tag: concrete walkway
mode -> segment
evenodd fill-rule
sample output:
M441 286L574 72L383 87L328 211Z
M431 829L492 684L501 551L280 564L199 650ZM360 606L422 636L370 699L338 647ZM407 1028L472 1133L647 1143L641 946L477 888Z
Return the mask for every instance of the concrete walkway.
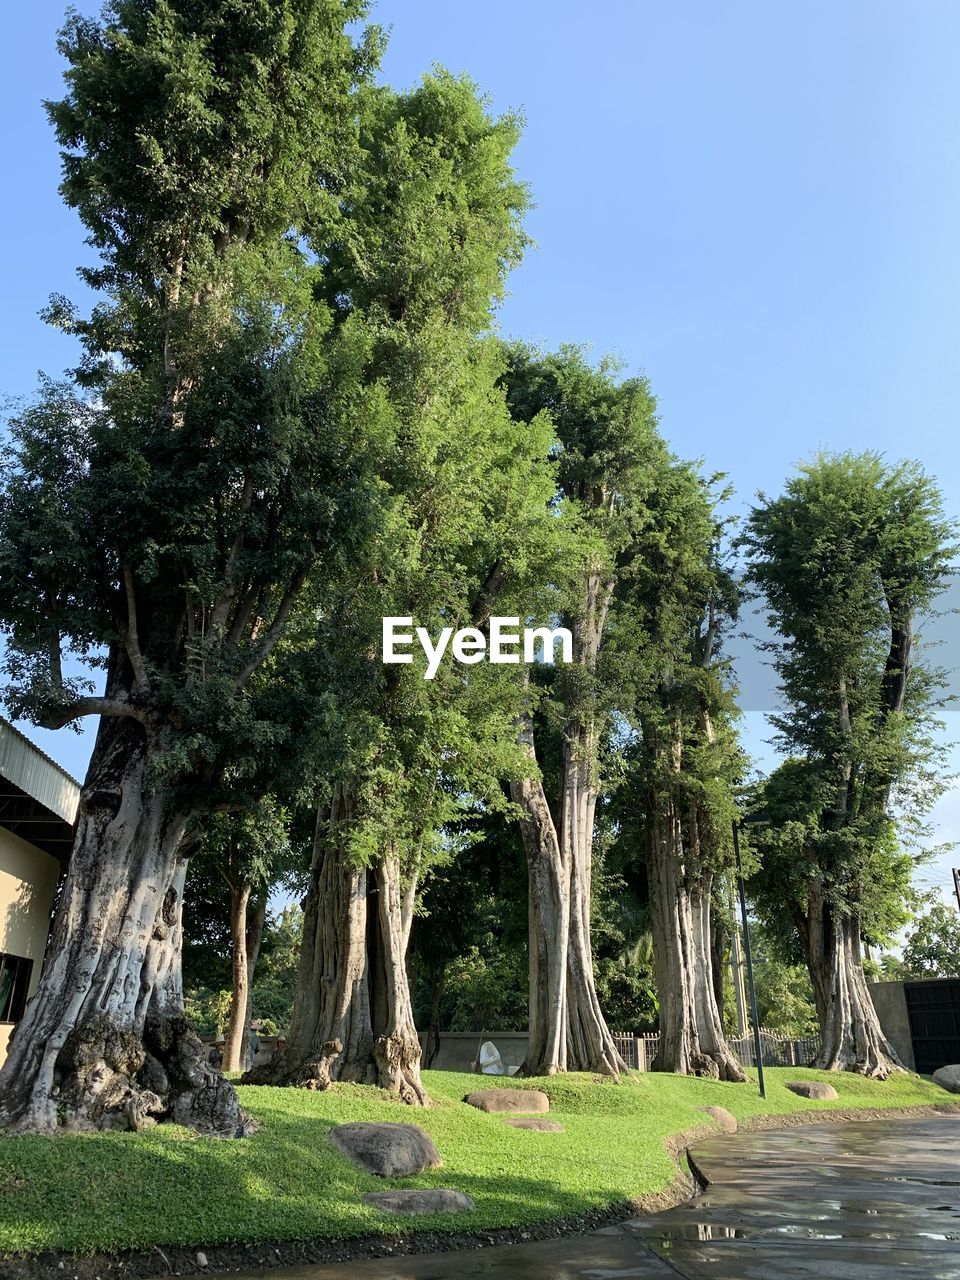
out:
M879 1120L743 1134L706 1140L693 1150L693 1161L710 1184L705 1194L667 1213L637 1219L583 1236L547 1242L249 1274L244 1280L475 1280L677 1280L875 1280L960 1280L960 1116L946 1114L915 1120Z

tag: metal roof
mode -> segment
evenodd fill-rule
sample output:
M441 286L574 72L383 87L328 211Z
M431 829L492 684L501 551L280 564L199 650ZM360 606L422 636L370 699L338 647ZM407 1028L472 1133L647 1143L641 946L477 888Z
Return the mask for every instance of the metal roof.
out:
M58 856L69 854L80 795L80 784L4 718L0 716L0 823L32 843Z

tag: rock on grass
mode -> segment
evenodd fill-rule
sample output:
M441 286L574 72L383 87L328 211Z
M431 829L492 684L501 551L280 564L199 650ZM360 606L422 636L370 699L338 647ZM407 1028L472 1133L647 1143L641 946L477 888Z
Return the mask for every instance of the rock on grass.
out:
M839 1096L835 1088L828 1083L817 1081L803 1081L799 1082L787 1082L785 1087L800 1097L816 1100L836 1100Z
M329 1137L339 1151L367 1171L381 1177L403 1177L416 1175L427 1169L439 1167L442 1163L440 1153L428 1135L416 1125L395 1123L355 1122L336 1126L330 1130Z
M471 1092L465 1096L464 1102L484 1112L493 1113L546 1113L550 1105L548 1095L538 1090L504 1088Z
M512 1116L504 1116L504 1123L512 1128L542 1132L559 1133L564 1132L564 1126L555 1120L534 1116L530 1117Z
M466 1194L458 1190L447 1188L432 1188L419 1190L396 1190L366 1193L363 1197L364 1202L389 1213L413 1215L417 1214L450 1213L469 1211L475 1208L474 1201Z
M735 1117L724 1107L715 1105L708 1105L701 1109L715 1120L724 1134L735 1134L738 1129L738 1123Z

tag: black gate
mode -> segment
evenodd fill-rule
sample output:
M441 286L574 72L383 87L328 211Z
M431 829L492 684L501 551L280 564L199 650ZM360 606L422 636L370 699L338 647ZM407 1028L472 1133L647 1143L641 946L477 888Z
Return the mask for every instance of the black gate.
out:
M945 1065L960 1063L960 978L904 983L904 989L917 1073L928 1074Z

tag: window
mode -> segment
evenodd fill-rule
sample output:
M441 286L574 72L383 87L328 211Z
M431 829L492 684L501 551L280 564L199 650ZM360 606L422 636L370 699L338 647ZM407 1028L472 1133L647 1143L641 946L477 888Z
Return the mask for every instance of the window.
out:
M32 971L33 963L31 959L0 953L0 1022L14 1023L19 1021L23 1014L26 1003Z

